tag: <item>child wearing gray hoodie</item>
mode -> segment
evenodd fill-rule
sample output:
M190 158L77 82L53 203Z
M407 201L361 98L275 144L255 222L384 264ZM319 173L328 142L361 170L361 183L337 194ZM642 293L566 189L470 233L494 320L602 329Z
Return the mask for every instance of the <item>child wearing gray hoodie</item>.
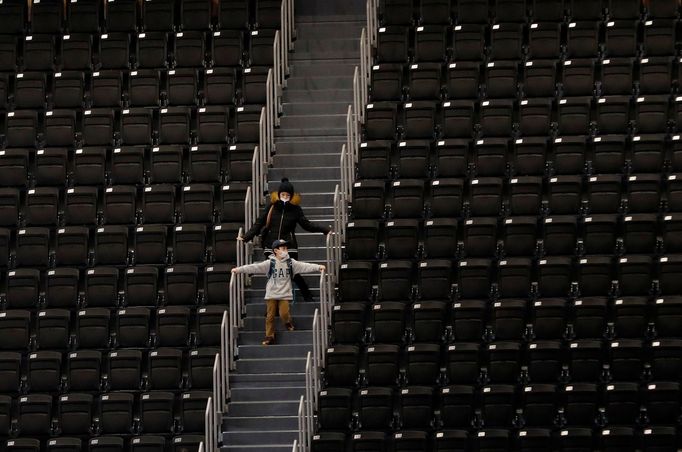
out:
M293 298L292 279L294 275L302 273L321 272L325 271L325 266L316 264L298 261L289 257L287 242L283 240L275 240L272 245L273 254L265 261L233 268L232 273L254 274L259 273L267 275L265 298L267 309L265 325L266 335L262 345L270 345L274 343L275 335L274 315L278 312L288 331L294 331L294 326L291 320L289 303Z

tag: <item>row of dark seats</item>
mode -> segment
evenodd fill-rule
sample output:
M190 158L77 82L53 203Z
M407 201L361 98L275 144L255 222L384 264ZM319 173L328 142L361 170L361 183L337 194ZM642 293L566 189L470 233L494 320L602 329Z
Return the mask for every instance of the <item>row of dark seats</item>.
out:
M600 23L590 22L572 22L566 25L551 23L534 23L527 26L507 23L488 25L458 25L453 27L433 26L418 26L414 28L392 26L379 28L375 63L416 63L453 61L567 59L607 57L662 56L672 56L678 53L677 21L656 19L642 22L625 21Z
M122 349L103 353L96 350L81 349L63 354L57 351L37 351L23 354L16 352L1 352L0 357L3 394L23 394L41 392L52 394L74 392L98 394L100 390L111 391L125 390L130 391L166 390L178 392L182 390L199 389L208 390L212 389L212 374L215 357L220 349L207 347L203 344L202 348L187 350L172 348L160 348L148 351L129 349Z
M521 100L536 98L557 99L566 96L585 96L642 95L666 94L677 91L678 70L674 59L669 57L653 57L640 59L620 58L598 60L586 59L557 62L549 60L537 60L520 63L512 61L500 61L485 63L460 61L447 64L433 63L423 63L407 65L397 64L378 64L373 66L370 97L373 101L434 100L438 99L517 98Z
M565 20L584 20L597 21L605 17L612 19L637 19L642 16L650 18L674 18L679 16L679 4L673 0L658 0L643 2L639 0L495 0L417 0L382 0L379 5L379 20L382 25L409 25L415 22L421 24L475 23L477 24L498 21L517 23L529 21L538 21L561 22Z
M85 186L96 189L112 185L131 184L155 184L144 193L154 192L154 188L167 188L162 184L171 184L176 187L181 184L233 182L221 191L246 191L246 186L238 180L246 180L242 161L253 156L255 144L238 144L227 147L203 144L189 147L180 145L164 145L152 147L139 146L105 147L89 147L81 149L59 148L35 149L23 149L17 148L0 151L0 187L15 187L19 188L57 186L76 186L74 192L67 191L65 195L76 193Z
M256 30L248 32L226 30L207 33L192 31L174 33L146 32L137 34L107 33L94 37L83 34L65 35L56 38L49 35L28 35L21 41L13 36L0 36L0 68L4 71L14 72L27 71L75 70L88 71L93 69L155 69L173 67L204 67L273 66L273 47L276 30Z
M33 316L29 310L11 309L0 313L0 324L3 328L3 342L0 346L1 350L25 351L35 349L59 349L99 347L103 349L117 347L129 348L166 347L185 347L199 345L220 345L220 325L225 309L217 306L196 308L185 306L170 306L156 309L136 306L120 308L113 317L109 309L101 308L91 308L80 310L76 320L71 323L71 311L64 309L50 309L37 312ZM141 301L146 304L155 304L157 293L150 299ZM138 293L148 289L140 285L134 288ZM99 287L104 291L111 287ZM193 300L184 300L189 304ZM113 309L114 301L110 300Z
M268 71L267 67L252 67L242 71L231 68L219 68L202 70L186 69L117 71L109 70L90 72L67 71L51 74L40 72L19 73L15 75L0 74L0 109L16 110L27 109L48 110L68 108L72 109L138 107L253 104L263 105L266 101L265 85Z
M581 176L555 176L544 179L538 176L513 177L509 179L498 177L485 177L465 179L437 179L430 182L419 179L403 179L387 182L383 180L367 180L355 183L353 189L354 199L351 212L354 219L444 218L454 218L474 216L505 217L509 209L513 215L572 215L597 214L678 212L678 175L660 177L659 174L635 175L626 178L620 175L603 174L589 177L585 182Z
M245 143L257 143L259 139L259 124L262 106L250 106L237 107L236 112L227 106L145 108L116 109L102 108L77 112L73 110L54 110L41 114L33 110L20 110L7 113L4 118L0 114L0 121L4 122L3 133L5 146L11 148L25 148L62 146L67 147L127 145L207 144Z
M498 99L475 102L467 100L440 102L436 101L390 102L371 103L367 105L363 134L364 140L425 139L448 138L512 138L546 136L555 137L578 135L616 134L633 135L666 133L680 127L680 102L662 94L662 96L645 96L634 99L626 96L611 96L594 99L590 97L572 97L557 99L526 99L519 101Z
M77 0L65 4L58 0L43 0L32 3L30 9L26 0L11 0L3 2L0 11L2 32L8 34L22 34L29 30L33 33L57 34L64 31L86 33L97 33L104 30L111 32L133 32L137 30L153 31L222 29L279 28L281 24L281 0L227 0L214 3L208 0L156 0L142 3L132 0L113 0L104 3L96 0Z
M372 450L378 452L408 452L416 450L427 452L462 452L470 450L485 452L501 452L509 450L528 452L551 450L598 450L606 452L632 452L636 451L657 452L673 450L681 444L680 435L674 427L647 427L643 429L635 429L628 427L610 427L602 429L580 428L567 428L556 431L534 428L514 430L497 429L465 430L439 430L434 432L407 430L401 430L391 434L384 432L361 432L350 434L338 432L321 432L312 437L311 450L315 452L339 452Z
M8 451L17 452L83 452L87 451L94 452L177 452L198 451L200 443L204 441L204 436L187 434L170 438L149 434L151 435L137 436L129 439L118 436L106 436L75 438L71 437L60 437L48 439L42 441L35 438L18 438L5 441L3 445Z
M92 433L125 435L145 433L202 433L204 429L204 414L206 403L211 394L207 391L190 391L177 396L166 392L153 392L140 395L137 404L135 394L120 392L104 393L96 398L87 394L68 394L53 398L49 395L36 393L18 397L14 403L9 396L0 396L0 427L4 427L0 433L4 436L35 436L88 435Z

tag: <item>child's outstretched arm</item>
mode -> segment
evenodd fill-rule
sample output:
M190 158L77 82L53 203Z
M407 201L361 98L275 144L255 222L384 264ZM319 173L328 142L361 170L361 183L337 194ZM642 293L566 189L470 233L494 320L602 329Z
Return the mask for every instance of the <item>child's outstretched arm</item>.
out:
M246 274L265 273L269 272L270 265L270 261L268 260L260 262L232 268L232 273L242 273Z
M325 266L323 265L305 262L299 261L292 259L292 269L295 274L306 273L321 272L325 271Z

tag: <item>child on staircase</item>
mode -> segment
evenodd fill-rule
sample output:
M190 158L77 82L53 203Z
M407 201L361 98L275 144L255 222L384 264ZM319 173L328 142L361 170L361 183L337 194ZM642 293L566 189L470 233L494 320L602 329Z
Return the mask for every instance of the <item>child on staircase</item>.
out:
M289 257L287 244L285 240L277 239L272 244L273 254L265 261L233 268L231 273L239 273L250 274L259 273L266 274L268 278L266 285L265 299L267 308L265 327L265 338L262 342L263 346L274 344L275 336L275 316L278 312L288 331L294 331L294 326L291 318L289 304L293 297L292 281L295 275L319 271L324 272L326 266L310 263L302 262Z

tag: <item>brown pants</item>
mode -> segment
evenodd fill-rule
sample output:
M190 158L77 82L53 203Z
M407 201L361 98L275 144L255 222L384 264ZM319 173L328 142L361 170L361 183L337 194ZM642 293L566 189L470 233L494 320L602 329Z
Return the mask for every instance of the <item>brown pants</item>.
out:
M267 312L265 325L266 329L266 337L275 337L275 316L278 309L279 315L284 324L291 323L289 300L276 300L272 299L266 301L267 308Z

